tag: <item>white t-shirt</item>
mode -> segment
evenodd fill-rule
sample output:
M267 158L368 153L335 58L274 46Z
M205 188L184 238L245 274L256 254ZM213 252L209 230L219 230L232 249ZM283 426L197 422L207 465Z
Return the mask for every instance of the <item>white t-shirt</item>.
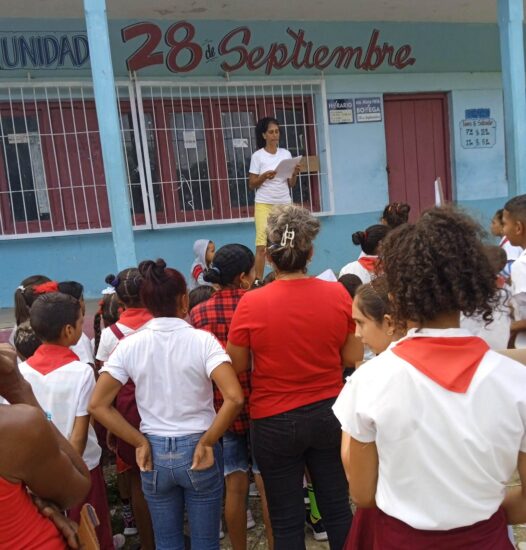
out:
M372 273L370 272L361 265L358 260L346 264L341 270L338 278L342 277L345 274L353 274L358 276L361 280L363 285L371 282L372 278Z
M519 320L526 319L526 249L514 262L511 267L511 284L512 304L514 311L514 319ZM517 334L515 345L516 348L526 348L526 331Z
M69 439L71 435L76 417L88 416L88 406L95 384L95 377L91 365L77 361L72 361L44 375L34 369L26 362L22 362L19 366L21 373L30 384L37 400L48 416L63 436ZM90 471L99 465L101 452L93 426L90 424L88 430L88 436L83 459Z
M80 362L94 364L94 359L92 343L88 336L83 332L79 340L76 345L70 347L71 351L73 351L79 358Z
M500 290L499 299L499 304L493 309L493 322L486 326L486 323L480 315L468 317L461 314L460 321L460 327L481 338L494 350L502 350L507 348L510 336L511 314L511 309L509 304L511 295L508 288L504 288Z
M119 340L110 327L107 327L102 330L96 357L96 359L102 362L106 362L119 343ZM116 326L122 332L125 337L135 332L135 330L118 322L117 321Z
M289 204L291 201L290 190L286 179L281 179L275 178L270 180L266 180L255 192L255 203L278 204ZM270 170L275 170L279 163L283 160L292 158L291 153L287 149L278 148L275 154L268 153L263 147L252 154L249 173L259 175Z
M488 519L501 505L505 492L505 485L516 470L518 451L526 452L526 367L493 351L488 351L481 361L466 393L448 391L391 351L393 344L384 352L360 367L345 385L333 408L345 431L360 442L376 442L379 458L379 474L375 501L381 510L419 530L448 530ZM419 331L420 336L437 337L471 336L463 329L429 330Z
M223 362L232 362L218 341L211 333L195 329L185 321L177 318L155 318L131 335L121 341L100 372L106 372L124 385L130 377L136 386L135 396L141 419L141 432L148 434L169 437L177 437L207 431L215 417L212 384L210 377L213 370Z

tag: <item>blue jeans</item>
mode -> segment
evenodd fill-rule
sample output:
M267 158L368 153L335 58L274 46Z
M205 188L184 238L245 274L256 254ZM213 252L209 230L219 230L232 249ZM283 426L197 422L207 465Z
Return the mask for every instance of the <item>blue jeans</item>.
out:
M214 448L215 461L213 467L200 471L190 470L195 447L202 434L193 434L188 436L178 437L164 437L147 435L152 451L153 471L141 472L142 488L151 514L157 550L184 550L184 538L183 531L185 506L190 526L192 550L219 550L219 532L224 479L223 474L223 461L221 445L217 443Z

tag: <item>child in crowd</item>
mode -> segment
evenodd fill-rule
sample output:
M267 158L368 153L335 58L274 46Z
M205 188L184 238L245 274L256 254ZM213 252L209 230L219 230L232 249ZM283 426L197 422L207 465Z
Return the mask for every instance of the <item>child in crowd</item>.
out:
M514 320L511 324L511 331L515 348L526 348L526 251L523 251L511 267L511 298ZM503 229L504 235L513 246L519 246L526 249L526 195L519 195L509 200L504 207L503 218Z
M193 249L195 258L190 270L189 287L189 291L199 285L211 285L203 279L204 271L209 267L214 257L215 251L215 245L213 241L205 239L199 239L194 242Z
M83 331L77 344L72 347L72 351L78 356L80 361L94 366L95 363L93 349L90 339ZM85 315L85 303L83 294L84 290L83 285L75 281L58 282L58 291L71 296L78 300L80 304L83 318Z
M188 513L193 548L219 548L219 527L224 483L221 438L243 407L243 393L228 356L214 336L204 331L195 329L183 320L188 312L188 295L184 277L160 260L140 262L139 269L142 276L141 296L145 305L154 317L146 326L123 340L102 368L90 405L93 415L109 430L135 447L137 463L141 471L142 484L153 521L156 550L183 549L184 510ZM135 382L137 404L141 412L141 430L136 430L113 406L114 398L130 377ZM213 406L212 380L220 389L225 400L217 415Z
M364 231L359 231L352 234L352 242L356 245L360 245L363 253L358 260L351 262L343 267L340 272L339 277L349 273L355 274L365 283L370 282L375 275L378 262L378 252L380 243L390 230L389 226L377 224L369 227Z
M140 329L152 319L151 313L144 307L140 295L142 276L137 268L127 268L116 276L112 274L107 276L105 280L115 292L121 305L124 309L120 315L118 321L108 326L102 331L96 357L98 364L103 366L108 360L120 341ZM133 513L143 549L149 550L154 548L154 539L151 519L145 498L142 490L139 470L137 466L134 448L120 438L114 438L109 434L109 439L116 452L118 474L122 474L128 477ZM135 395L136 387L131 379L120 390L116 398L115 407L132 426L139 430L141 419L137 406ZM133 527L131 523L131 516L127 515L129 522L124 529Z
M214 287L207 285L199 285L191 290L189 293L189 313L199 304L208 300L212 296L215 291Z
M360 367L340 395L334 410L350 440L346 458L351 495L357 507L378 507L374 533L374 548L389 550L401 548L433 548L493 550L512 550L506 526L526 521L526 395L526 372L523 366L490 350L484 341L459 328L459 315L481 314L489 322L498 299L495 278L481 241L482 230L470 218L450 207L429 209L414 225L405 224L393 231L382 244L382 265L389 291L390 315L396 326L412 326L407 334L375 358ZM523 486L505 487L517 467Z
M105 550L113 549L108 503L102 470L100 463L101 453L87 408L95 383L93 370L90 365L80 362L77 356L69 348L77 343L82 332L83 316L79 302L71 296L57 292L43 294L35 300L31 307L30 318L31 325L37 337L43 342L32 356L20 364L20 372L31 385L36 398L49 418L83 458L90 472L92 487L85 501L93 505L97 513L100 523L97 532L101 548ZM78 522L80 518L80 506L68 511L71 518ZM19 346L18 353L23 350Z
M356 324L356 336L373 352L373 356L382 352L394 341L403 336L403 330L397 329L390 314L390 306L386 281L384 277L380 277L367 284L360 286L353 302L353 318ZM372 550L374 546L374 533L377 509L357 508L353 520L349 534L345 544L344 550ZM341 448L342 460L348 479L352 467L349 463L349 456L350 436L342 430L342 443ZM335 405L335 413L340 415L339 406L340 400Z
M220 287L208 300L201 303L191 310L190 321L193 326L210 332L215 335L222 345L226 346L231 320L239 301L255 281L254 254L246 246L238 244L230 244L220 248L215 254L213 262L203 275L204 280ZM246 506L247 502L249 483L248 471L249 467L249 423L248 400L250 389L250 376L247 371L237 375L245 396L245 404L241 413L235 420L223 437L224 470L226 487L225 510L225 518L233 550L245 550L247 546L246 531L249 511ZM256 463L252 462L252 469L262 501L263 512L267 528L267 535L271 537L271 532L262 480ZM214 406L217 411L221 408L223 401L220 391L214 386Z
M405 203L394 202L387 205L384 209L381 219L381 223L393 229L403 224L408 222L409 214L411 208L409 204Z
M28 320L18 326L15 333L14 342L14 346L17 352L17 355L20 361L24 361L33 356L42 343L41 339L36 335Z
M511 267L513 263L521 254L524 249L520 246L513 246L506 235L504 234L503 225L503 217L504 209L498 209L491 220L490 231L493 236L500 238L499 246L506 252L507 260L504 270L503 268L503 275L508 279L511 277Z
M102 328L106 328L114 324L118 321L123 308L120 304L118 296L113 287L107 287L102 292L102 297L99 303L99 308L94 316L93 324L94 332L94 352L96 357L100 343ZM101 329L101 321L103 326Z
M339 277L338 282L342 284L346 289L353 300L357 290L359 286L363 284L362 280L356 275L351 273L347 273Z
M14 346L14 340L16 328L23 323L29 321L29 311L32 304L38 295L33 292L34 287L51 281L48 277L41 275L33 275L23 279L15 291L14 296L14 304L15 326L12 331L9 338L9 343Z
M506 287L505 280L501 273L506 264L507 260L506 254L504 250L498 246L494 245L486 245L484 249L496 278L496 283L498 290L499 302L493 310L493 322L488 324L480 315L473 315L469 317L461 315L460 320L460 326L483 339L493 350L502 350L507 348L510 337L511 321L510 293Z

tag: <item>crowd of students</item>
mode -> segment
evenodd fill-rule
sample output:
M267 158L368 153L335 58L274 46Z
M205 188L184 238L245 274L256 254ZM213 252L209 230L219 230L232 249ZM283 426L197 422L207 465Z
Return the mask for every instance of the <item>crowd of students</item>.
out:
M39 274L25 278L15 292L15 326L11 345L0 346L0 435L0 549L78 547L74 529L83 503L93 504L100 522L97 533L101 549L113 549L107 494L101 464L102 448L114 453L122 503L130 519L133 514L143 549L184 549L185 513L193 550L219 549L222 513L234 550L247 549L247 502L251 471L259 490L269 549L292 550L305 548L304 479L312 485L309 526L322 525L332 550L431 548L494 550L513 548L507 526L526 521L526 367L507 356L507 347L524 348L526 344L526 221L526 195L511 198L492 221L491 233L502 238L498 246L489 245L481 228L470 217L451 206L432 208L409 224L409 206L397 203L386 206L380 223L354 233L351 241L361 247L361 256L341 269L339 283L307 274L321 222L302 207L280 204L267 213L266 260L273 273L255 287L255 254L242 244L227 244L217 249L211 240L197 241L189 286L183 275L158 258L108 276L94 323L94 348L83 331L85 307L80 283L53 281ZM521 484L510 488L505 485L517 469ZM349 496L357 506L353 519Z

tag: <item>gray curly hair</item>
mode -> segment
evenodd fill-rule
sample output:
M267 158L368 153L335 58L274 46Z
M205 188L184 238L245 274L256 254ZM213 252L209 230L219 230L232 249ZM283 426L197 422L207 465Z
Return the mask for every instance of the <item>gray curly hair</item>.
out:
M305 270L314 240L320 229L320 223L307 209L294 205L280 205L273 208L267 219L267 238L268 242L267 253L270 259L280 271L292 271Z

